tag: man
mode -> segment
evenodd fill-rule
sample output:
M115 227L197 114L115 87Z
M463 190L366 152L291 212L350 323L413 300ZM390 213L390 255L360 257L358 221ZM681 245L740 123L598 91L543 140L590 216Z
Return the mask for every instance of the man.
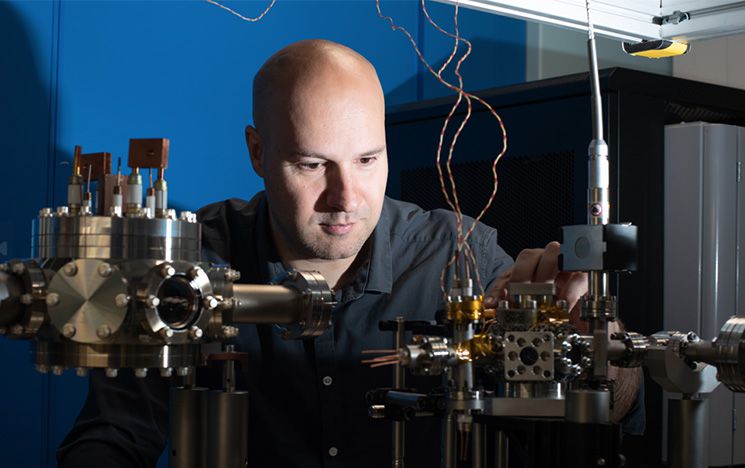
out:
M429 320L442 305L439 275L456 245L454 214L444 211L425 212L415 206L385 198L387 166L384 95L373 66L356 52L333 42L314 40L293 44L269 58L254 80L254 127L246 127L246 138L253 168L264 180L266 190L249 202L231 200L203 208L200 212L205 250L237 267L246 283L264 283L288 268L319 271L334 290L338 303L333 312L332 328L315 340L285 341L269 326L241 326L237 348L249 354L249 363L238 379L238 388L247 388L251 396L249 452L251 467L305 467L327 466L378 467L390 464L390 424L368 420L364 392L391 384L390 368L372 369L360 364L363 349L390 347L391 335L377 331L377 323L404 314L408 319ZM123 372L118 379L107 379L99 373L92 373L89 397L79 419L58 453L61 466L152 466L158 458L166 440L167 382L155 376L139 380ZM469 242L477 258L480 274L494 301L508 281L550 281L557 277L558 244L522 253L513 269L511 259L497 246L495 230L479 224ZM406 465L431 468L438 465L439 426L432 421L418 423L415 430L427 450L412 450ZM574 303L583 292L583 278L576 276L561 277L563 294Z

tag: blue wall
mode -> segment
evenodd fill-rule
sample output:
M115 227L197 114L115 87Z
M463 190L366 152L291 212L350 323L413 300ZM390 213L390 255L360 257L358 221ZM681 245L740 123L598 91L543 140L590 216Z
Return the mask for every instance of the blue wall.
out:
M126 159L129 137L167 137L171 139L170 167L167 173L172 204L179 209L195 209L206 203L233 196L247 198L261 188L261 181L250 170L243 140L243 127L251 121L251 78L263 61L280 47L300 39L319 37L346 43L370 59L379 72L389 106L445 95L449 92L423 71L407 40L377 17L373 1L278 1L274 9L259 23L249 24L203 1L0 1L0 196L4 202L0 219L0 261L29 255L30 221L41 207L62 204L74 145L81 144L85 152L107 151ZM0 465L11 467L54 467L54 450L71 425L85 396L87 381L70 375L52 378L34 373L28 344L0 339L0 368L3 378L0 388ZM524 23L461 9L461 32L475 43L475 53L464 69L467 89L481 89L525 80L525 30ZM384 12L409 29L429 60L439 65L450 53L451 42L427 26L416 1L383 1ZM269 2L228 0L225 4L249 16L257 14ZM444 27L452 24L452 7L433 3L427 8Z

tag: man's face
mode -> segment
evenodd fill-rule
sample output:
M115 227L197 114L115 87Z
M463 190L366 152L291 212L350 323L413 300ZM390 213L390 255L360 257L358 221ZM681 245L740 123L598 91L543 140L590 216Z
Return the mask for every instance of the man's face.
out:
M354 257L372 233L381 213L387 178L387 155L385 146L384 103L378 88L372 87L365 80L351 79L330 80L318 77L288 96L287 113L278 112L272 119L270 142L264 146L262 166L274 233L280 248L293 259L315 259L334 260Z

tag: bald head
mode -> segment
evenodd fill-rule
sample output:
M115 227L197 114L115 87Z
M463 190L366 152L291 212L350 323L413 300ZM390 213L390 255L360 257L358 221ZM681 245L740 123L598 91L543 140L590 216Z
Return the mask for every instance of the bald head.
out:
M291 112L299 100L303 100L307 93L326 93L333 94L335 90L352 89L369 94L383 102L383 92L375 69L371 63L357 52L341 44L326 40L314 39L294 43L280 50L267 60L255 76L253 86L253 111L254 125L268 143L274 125L286 125L280 117Z

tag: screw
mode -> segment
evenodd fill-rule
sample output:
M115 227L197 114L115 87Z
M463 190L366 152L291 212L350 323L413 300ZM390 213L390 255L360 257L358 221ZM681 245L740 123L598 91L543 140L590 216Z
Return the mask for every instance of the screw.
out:
M115 297L115 303L117 307L122 308L126 307L129 303L130 302L130 298L127 294L121 293Z
M88 373L88 370L85 368L81 367L77 367L75 372L78 377L86 377Z
M134 373L135 377L140 378L144 378L147 376L148 370L147 368L136 368L135 370L134 368Z
M59 304L60 300L59 299L59 295L56 293L52 292L46 295L46 303L49 307L53 307Z
M22 263L14 263L12 267L12 272L17 275L22 275L26 270L26 266Z
M160 368L160 373L161 377L166 378L168 378L172 376L173 370L172 368L162 368L161 370Z
M102 339L107 338L112 334L112 331L108 324L104 324L100 326L97 329L96 333L98 337Z
M227 269L225 272L224 276L226 281L234 282L239 280L241 276L240 272L236 270L232 269Z
M161 276L165 278L169 278L175 274L175 270L174 267L169 264L165 263L161 266L160 272Z
M208 310L212 310L216 308L218 306L219 302L214 296L208 296L204 298L203 302L203 306Z
M64 367L63 366L55 365L53 366L52 367L52 373L56 376L60 376L62 375L64 371Z
M189 375L191 372L191 367L185 366L187 367L178 367L177 370L177 375L181 377L185 377Z
M159 332L162 338L167 339L171 338L175 335L172 329L168 327L163 327Z
M182 211L179 216L179 220L184 221L191 223L196 222L196 216L193 212L189 211Z
M111 378L116 378L118 375L118 369L116 368L106 368L105 373L106 377Z
M34 367L36 367L37 372L44 374L48 373L49 371L49 369L47 365L42 364L38 364Z
M67 276L74 276L76 275L78 270L77 266L73 263L69 263L64 266L63 271Z
M47 207L43 208L39 211L39 217L44 218L51 217L52 213L52 212L51 208Z
M189 331L189 335L192 340L198 340L202 338L203 334L203 330L200 328L196 326L192 326Z
M24 332L24 327L21 325L15 325L10 328L11 334L16 335L22 335Z
M177 219L176 218L176 210L171 208L166 210L166 218L173 220Z
M160 301L159 298L153 295L149 295L145 302L148 308L155 308L159 305Z
M110 264L106 263L101 263L98 267L97 272L98 270L98 274L102 277L108 277L112 274L113 270L113 269Z
M222 326L221 330L222 332L222 336L226 339L234 338L238 336L239 332L238 328L233 326Z
M72 338L76 333L76 329L74 325L70 323L66 323L63 327L62 330L62 334L67 338Z
M68 214L68 207L66 206L58 206L56 212L57 216L62 217L67 216Z
M20 298L20 302L25 305L30 305L33 301L33 297L31 294L25 293L27 294L22 294Z

